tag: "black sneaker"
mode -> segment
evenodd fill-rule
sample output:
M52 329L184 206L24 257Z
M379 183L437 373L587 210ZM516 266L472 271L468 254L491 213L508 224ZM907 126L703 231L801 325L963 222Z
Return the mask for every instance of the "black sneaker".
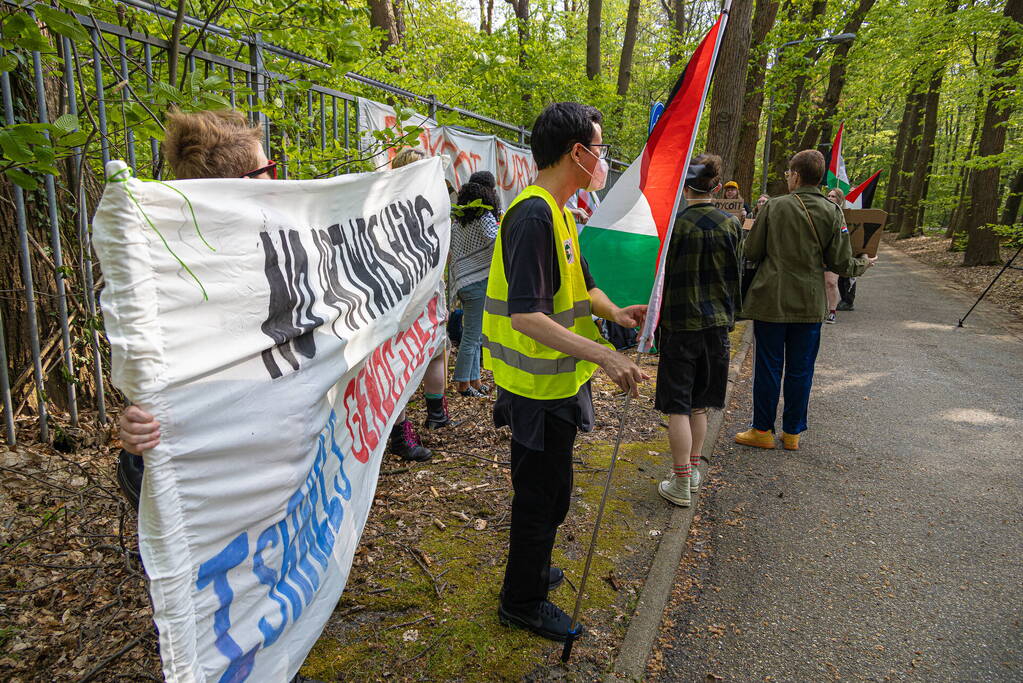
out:
M484 398L487 396L482 392L474 387L470 386L464 391L459 390L459 394L464 397L480 398Z
M396 424L392 429L389 441L389 451L407 461L423 462L432 459L432 452L423 446L410 420L406 420Z
M426 429L437 429L445 427L451 423L451 419L448 414L447 407L446 396L439 398L426 398L427 410L427 417L425 423Z
M836 309L838 311L853 311L854 307L852 303L849 303L845 301L841 301L837 304Z
M144 463L142 458L121 448L116 472L118 484L124 496L134 509L138 512L141 488L144 470Z
M571 616L549 601L544 601L541 605L537 616L533 618L512 613L506 610L503 605L499 605L498 612L498 618L502 625L509 627L513 626L527 629L540 636L558 642L565 642L571 630ZM581 624L577 626L576 638L580 636L585 632Z
M563 570L556 567L550 567L549 572L549 581L548 590L553 591L563 583L565 578Z

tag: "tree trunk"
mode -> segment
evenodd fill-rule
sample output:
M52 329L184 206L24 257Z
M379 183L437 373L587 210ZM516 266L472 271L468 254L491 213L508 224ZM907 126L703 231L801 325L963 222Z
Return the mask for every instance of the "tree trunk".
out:
M1021 200L1023 197L1023 169L1019 169L1016 173L1010 185L1008 194L1000 223L1001 225L1011 226L1015 224L1019 215Z
M944 72L943 66L932 77L925 98L922 133L917 149L915 163L910 181L905 209L901 212L902 218L898 239L910 238L922 227L918 218L924 193L925 183L931 171L936 137L939 98Z
M919 91L913 86L912 100L907 127L906 143L897 170L899 178L896 192L892 198L892 208L889 214L889 230L897 233L901 231L902 220L905 214L905 202L909 193L911 178L917 160L922 124L923 109L925 105L926 95L923 91Z
M776 99L785 103L780 116L774 117L770 155L770 168L763 171L776 179L771 186L779 186L790 157L799 150L793 149L794 131L807 80L806 69L802 63L807 55L816 53L816 48L807 53L800 51L800 46L795 46L796 56L789 57L786 61L790 63L800 62L798 73L791 80L793 87L776 92ZM795 4L791 6L789 18L800 22L805 26L813 26L817 19L825 13L827 6L827 0L815 0L806 15L793 16L798 11ZM806 37L805 27L796 39L802 39ZM785 54L794 54L786 51L779 59L779 64ZM777 83L774 88L779 91Z
M831 141L832 121L836 114L842 90L844 86L849 53L854 42L836 44L829 72L828 86L819 113L816 117L811 117L801 140L800 149L815 148L818 138L823 145ZM859 4L850 16L841 33L857 33L868 13L877 0L859 0Z
M722 176L724 180L733 179L741 125L751 37L751 22L754 0L736 0L732 6L715 71L710 113L710 121L706 145L707 151L720 155L723 161Z
M758 0L752 23L751 44L759 52L750 61L747 73L742 110L742 120L739 130L739 137L736 147L736 162L734 176L740 187L740 194L750 199L754 197L753 182L764 94L765 73L769 51L764 44L766 37L774 25L779 5L778 0Z
M386 52L388 48L398 45L401 37L399 30L397 15L392 0L369 0L370 22L372 27L381 29L384 34L378 49L382 53Z
M982 105L984 101L985 90L982 84L978 89L974 119L969 142L964 160L963 178L957 192L959 198L946 231L945 237L950 239L954 238L955 234L966 230L966 218L967 204L972 176L972 169L964 168L972 158L976 143L980 133L980 128L982 121Z
M494 0L479 0L480 12L480 31L488 35L492 35L493 31L493 10Z
M587 79L594 80L600 73L601 27L602 0L589 0L588 5L586 37L586 69Z
M519 63L521 67L526 68L526 46L529 40L529 23L530 13L529 0L507 0L513 8L516 17L516 21L519 44ZM529 93L524 93L522 97L523 101L528 101L529 97Z
M671 49L669 49L668 60L669 66L672 67L681 60L683 56L677 48L681 45L686 29L685 6L685 0L662 0L662 5L666 11L674 32Z
M625 97L628 91L631 77L634 50L637 39L638 31L639 15L641 4L641 0L629 0L625 30L618 74L617 93L620 97Z
M1020 53L1020 45L1015 35L1021 26L1014 26L1015 31L1004 28L999 32L998 47L993 63L995 80L989 94L978 152L978 156L985 157L1001 154L1004 150L1006 137L1006 124L1012 113L1017 60ZM969 236L963 262L966 266L996 264L1000 261L1000 238L988 225L995 223L998 205L998 190L1000 166L990 168L976 169L972 175L971 206L967 222ZM1023 24L1023 0L1006 0L1003 16L1019 24Z
M901 161L905 152L911 115L914 102L915 95L911 93L906 96L903 114L899 126L895 151L893 157L891 169L888 175L888 182L885 194L885 201L884 210L891 216L894 211L896 198L899 190L899 173L901 169ZM886 231L891 231L890 226L886 226Z

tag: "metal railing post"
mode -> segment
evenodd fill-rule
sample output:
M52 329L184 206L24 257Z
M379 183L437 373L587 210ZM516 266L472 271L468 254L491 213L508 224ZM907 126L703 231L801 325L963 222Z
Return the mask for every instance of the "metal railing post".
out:
M263 59L261 34L256 33L249 44L249 60L253 70L251 74L254 94L253 108L257 105L262 105L266 96L265 67ZM257 111L256 116L256 121L263 126L264 134L264 150L267 155L271 155L270 135L268 119L262 111Z
M0 311L0 394L3 406L6 437L9 445L16 445L16 435L13 405L8 373L8 359L6 349L2 311Z
M19 186L12 183L15 201L16 220L19 240L19 249L26 304L26 313L29 329L29 338L40 423L40 438L44 441L48 441L49 435L46 399L44 388L36 306L32 270L32 263L30 254L26 213L23 189ZM6 124L12 126L15 122L9 73L5 71L0 74L0 83Z
M69 414L71 425L77 427L78 423L78 415L74 367L68 321L67 299L59 220L57 208L57 200L54 175L46 173L44 181L50 230L50 241L54 273L64 366L67 374L65 379L67 386ZM32 57L39 123L49 124L49 117L40 56L38 52L33 52Z

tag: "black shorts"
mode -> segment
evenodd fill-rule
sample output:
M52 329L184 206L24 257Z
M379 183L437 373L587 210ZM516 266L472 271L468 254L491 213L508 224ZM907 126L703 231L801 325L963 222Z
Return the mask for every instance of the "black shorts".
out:
M660 356L657 375L655 408L663 413L689 415L694 410L723 408L727 385L730 357L728 331L726 327L716 327L699 331L685 332L659 332L657 345Z

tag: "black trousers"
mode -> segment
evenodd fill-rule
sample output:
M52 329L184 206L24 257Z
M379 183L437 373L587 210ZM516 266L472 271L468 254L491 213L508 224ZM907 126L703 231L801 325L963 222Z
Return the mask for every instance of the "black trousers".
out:
M537 616L540 605L547 598L551 555L558 527L564 520L569 510L573 483L572 455L577 425L547 413L544 419L544 451L531 450L513 440L511 446L511 462L513 491L509 552L504 581L503 602L505 609L521 615Z
M854 304L856 289L856 282L854 278L839 277L838 285L840 294L840 299L851 306Z

